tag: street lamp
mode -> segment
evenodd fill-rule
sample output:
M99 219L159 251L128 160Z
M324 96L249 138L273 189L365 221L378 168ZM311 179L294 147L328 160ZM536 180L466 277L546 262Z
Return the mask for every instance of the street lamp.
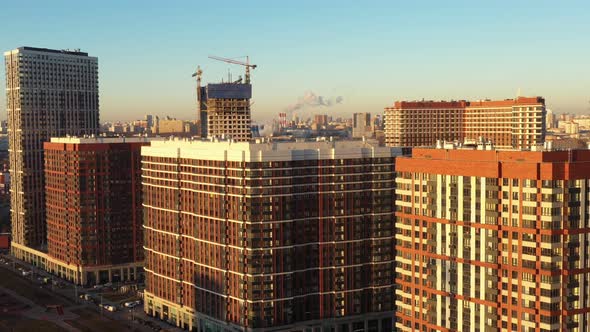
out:
M77 283L74 282L75 298L75 303L78 303L78 296Z
M130 317L131 321L134 321L134 311L136 307L133 307L129 309L130 315Z

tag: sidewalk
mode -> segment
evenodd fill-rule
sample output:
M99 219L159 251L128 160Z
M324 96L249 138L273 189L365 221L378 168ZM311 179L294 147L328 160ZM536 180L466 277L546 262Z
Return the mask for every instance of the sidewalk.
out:
M41 286L46 290L58 296L73 302L74 305L63 309L66 311L81 308L87 308L114 320L128 322L131 320L131 314L127 308L113 312L100 308L99 306L81 299L78 296L83 293L91 293L90 290L73 284L32 265L16 259L9 255L0 255L3 259L19 264L34 272L29 277L22 276L20 271L13 268L14 264L3 265L3 267L17 274L22 278L31 280L35 284ZM163 321L147 316L141 306L134 308L133 317L135 321L140 321L149 322L164 331L177 332L186 331ZM63 289L56 286L45 285L41 282L37 281L37 276L48 277L61 282L66 285ZM133 328L143 331L155 331L147 326L135 323ZM103 298L103 304L118 305ZM90 295L95 298L99 293ZM71 331L78 331L77 329L71 330L72 327L68 325Z
M79 317L77 315L70 312L70 308L64 310L64 315L59 315L54 311L48 311L43 307L11 290L0 286L0 291L5 293L25 304L31 308L23 312L23 315L32 319L39 320L46 320L56 324L65 329L69 331L76 332L81 331L78 329L73 327L65 322L63 320L73 320Z

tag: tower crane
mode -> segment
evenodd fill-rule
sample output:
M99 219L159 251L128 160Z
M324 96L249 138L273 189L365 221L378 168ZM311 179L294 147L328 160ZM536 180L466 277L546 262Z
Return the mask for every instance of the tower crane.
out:
M250 84L250 68L254 69L258 66L257 65L249 63L249 58L250 57L246 56L246 62L239 61L232 59L225 58L216 56L209 56L210 59L212 59L228 63L241 65L246 67L245 72L245 82L246 84Z
M200 67L201 66L197 66L196 72L192 74L192 77L196 77L197 85L197 91L196 89L197 97L197 103L200 107L201 93L200 89L201 85L201 76L203 72Z
M197 79L200 83L202 73L203 73L201 69L200 70L200 66L198 66L195 73L192 74L192 77L197 77Z

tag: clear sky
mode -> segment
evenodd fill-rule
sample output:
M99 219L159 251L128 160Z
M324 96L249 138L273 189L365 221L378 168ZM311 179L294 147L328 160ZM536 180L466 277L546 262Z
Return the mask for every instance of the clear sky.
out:
M81 49L99 58L101 120L131 120L147 114L166 115L187 119L195 118L195 83L191 75L199 63L204 71L204 81L218 82L231 68L234 78L243 72L243 68L208 59L208 55L235 57L246 55L259 66L252 74L254 89L253 119L263 122L295 103L308 91L327 98L342 97L342 102L330 107L309 108L304 112L336 115L349 115L354 112L380 113L396 100L415 99L501 99L514 97L519 89L522 95L542 95L555 112L590 113L590 1L305 1L80 1L3 1L0 5L0 45L3 51L22 46ZM4 93L0 97L0 118L6 118ZM0 66L0 86L4 87L4 66Z

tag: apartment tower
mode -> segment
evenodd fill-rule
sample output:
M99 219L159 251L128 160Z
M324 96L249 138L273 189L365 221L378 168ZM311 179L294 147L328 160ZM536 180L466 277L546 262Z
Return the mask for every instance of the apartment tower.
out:
M46 242L46 234L43 165L43 143L51 137L71 135L87 135L98 134L99 126L98 59L80 51L56 50L27 47L21 47L4 53L5 57L10 169L12 182L11 195L12 251L17 257L26 259L27 248L43 248Z
M87 285L130 280L137 280L142 271L144 257L143 244L141 183L141 147L149 144L151 138L70 137L66 138L52 138L50 142L45 142L45 166L47 233L48 249L45 269L59 276L80 284Z
M370 113L354 113L353 115L352 138L360 138L365 137L372 136L372 132L371 115Z
M165 141L142 148L146 266L145 312L192 331L303 331L391 331L394 299L394 236L393 232L394 160L398 150L363 141L332 141L268 143L181 141Z
M414 149L412 157L398 158L396 162L396 277L396 330L401 331L590 331L590 251L587 244L590 239L590 219L587 212L590 205L590 150L552 151L495 151L489 145L481 150L456 149Z
M480 101L396 101L393 107L385 107L385 125L386 145L391 146L432 146L439 140L454 141L477 140L481 137L492 142L497 148L527 148L539 144L543 144L546 130L546 112L544 99L540 97L520 97L499 101L484 100Z
M324 114L318 114L314 115L314 122L317 126L319 130L320 129L324 126L327 126L329 123L328 119L328 115Z

